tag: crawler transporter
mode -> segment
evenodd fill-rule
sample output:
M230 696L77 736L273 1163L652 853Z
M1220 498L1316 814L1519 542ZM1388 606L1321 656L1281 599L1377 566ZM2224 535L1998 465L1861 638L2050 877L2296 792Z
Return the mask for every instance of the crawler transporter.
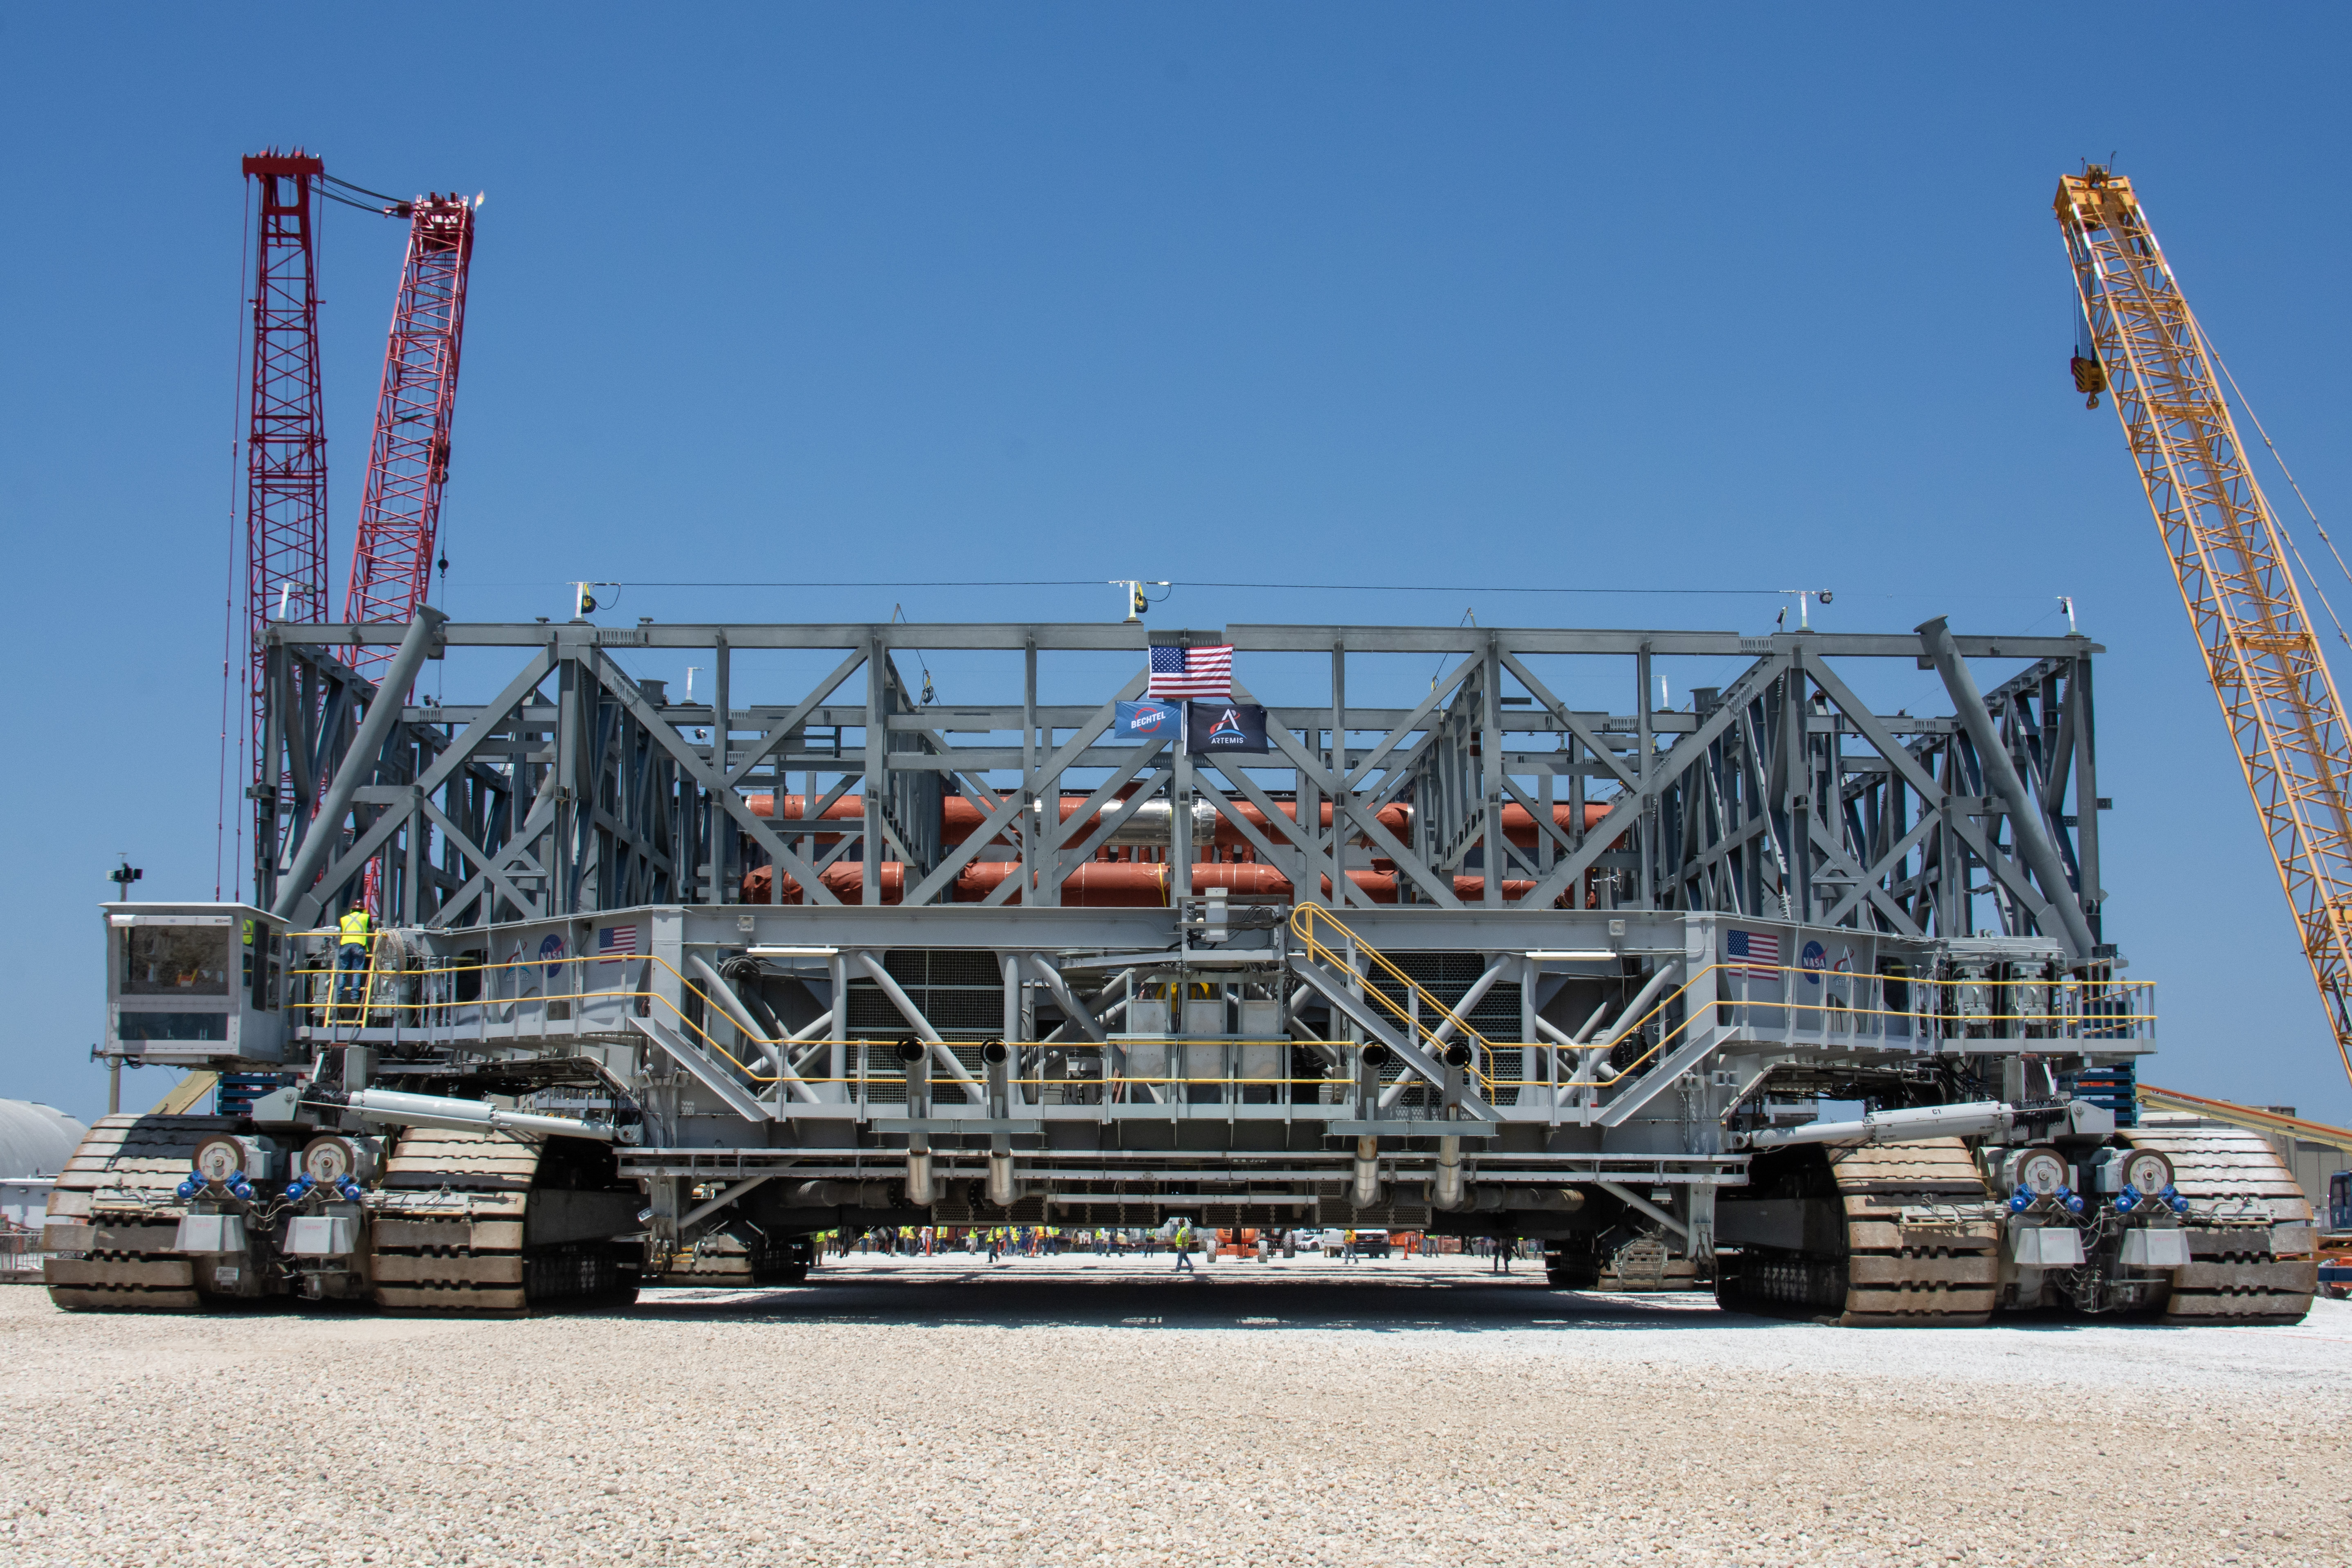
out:
M819 1232L898 1225L1351 1226L1539 1240L1558 1286L1713 1288L1726 1307L1877 1326L1975 1325L2013 1309L2262 1324L2299 1319L2316 1288L2311 1206L2260 1136L2137 1117L2134 1073L2156 1044L2152 988L2104 936L2089 640L1957 637L1939 621L1891 636L1261 625L1165 633L1134 625L456 625L427 610L413 624L273 628L251 903L107 905L108 1056L220 1073L213 1114L107 1117L58 1182L47 1229L51 1296L70 1310L199 1311L283 1298L426 1313L509 1313L623 1303L656 1278L797 1283ZM1230 692L1145 710L1150 647L1233 649ZM906 683L915 649L968 690L1001 677L993 700L952 707ZM377 915L363 953L338 968L335 920L362 897ZM400 705L430 659L481 700ZM1863 693L1918 690L1929 669L1946 714L1885 713ZM668 658L713 677L692 702L638 675ZM367 646L398 649L373 683L344 660Z

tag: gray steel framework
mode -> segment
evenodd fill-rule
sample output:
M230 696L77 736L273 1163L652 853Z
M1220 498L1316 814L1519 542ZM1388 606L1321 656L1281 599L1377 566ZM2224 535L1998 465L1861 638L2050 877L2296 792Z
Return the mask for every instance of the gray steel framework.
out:
M1273 755L1216 765L1160 743L1108 744L1113 701L1142 692L1143 627L1087 625L459 625L428 616L413 626L278 626L269 636L267 742L319 815L285 819L259 791L256 900L308 926L382 857L392 921L444 930L655 904L740 902L746 870L769 865L812 902L940 906L969 896L974 862L1013 860L981 901L1055 908L1067 881L1149 805L1164 802L1169 894L1188 897L1196 857L1233 855L1194 843L1211 810L1253 860L1279 869L1298 900L1363 909L1376 897L1348 872L1393 868L1397 900L1412 905L1709 911L1908 936L2049 935L2076 963L2101 955L2091 643L2083 638L1951 637L1937 622L1906 636L1281 626L1154 635L1236 646L1236 698L1268 702ZM404 641L412 664L455 648L512 648L514 672L488 701L386 710L338 650ZM1025 656L1022 688L993 705L919 706L894 653L1010 650ZM1889 658L1938 669L1958 716L1874 713L1849 684L1854 665ZM1041 657L1131 651L1134 675L1096 706L1041 704ZM614 650L690 649L709 660L713 700L687 705L623 672ZM1396 654L1438 658L1439 672L1412 708L1349 706L1349 674ZM734 656L771 648L837 653L824 677L794 692L743 694ZM1686 657L1749 660L1737 678L1674 711L1656 706L1657 674ZM1560 700L1559 657L1615 670L1629 700L1613 710L1581 710ZM1250 656L1307 653L1329 660L1320 689L1252 691ZM807 826L753 809L754 790L784 801L797 784L814 810L854 799L863 811ZM942 802L965 802L982 826L953 843L941 831ZM1994 658L2032 662L1979 694L1969 665ZM1513 805L1533 820L1533 842L1513 844L1502 825Z
M1746 1181L1747 1140L1824 1095L1898 1106L2047 1100L2067 1069L2120 1063L2151 1048L2150 1017L2101 934L2090 641L1957 637L1938 620L1898 636L1287 626L1165 632L1102 625L458 625L426 608L408 626L274 627L268 649L269 742L312 809L285 821L263 791L257 908L111 906L109 1051L128 1058L223 1066L308 1065L314 1095L380 1086L434 1094L461 1121L489 1093L605 1108L621 1173L645 1182L656 1248L683 1246L789 1169L795 1194L845 1182L866 1212L1138 1217L1180 1206L1573 1232L1575 1204L1663 1226L1704 1257L1717 1188ZM1235 700L1268 704L1268 753L1210 759L1111 736L1117 700L1141 694L1149 638L1235 646ZM387 905L362 1002L330 1002L320 941L305 938L374 864ZM352 647L396 647L380 689L409 692L428 659L455 658L499 688L486 701L391 705L343 658ZM915 648L969 685L1018 659L1019 680L992 703L925 704L898 665ZM1863 701L1871 660L1937 673L1948 714L1880 713ZM166 954L221 949L250 931L242 980L203 1011L157 976L204 970ZM714 673L708 701L682 702L620 661L654 649L689 655ZM782 651L821 673L782 690L748 687ZM1077 706L1045 700L1076 672L1099 695Z

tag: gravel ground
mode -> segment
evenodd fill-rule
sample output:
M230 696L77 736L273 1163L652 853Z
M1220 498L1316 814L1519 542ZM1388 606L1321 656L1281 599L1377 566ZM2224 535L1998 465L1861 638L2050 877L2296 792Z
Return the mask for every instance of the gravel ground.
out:
M288 1311L212 1317L112 1318L58 1313L37 1288L0 1288L0 1563L58 1564L506 1563L1246 1564L2352 1563L2352 1466L2342 1434L2352 1384L2352 1304L2325 1302L2298 1328L2188 1331L2031 1320L1961 1332L1850 1331L1723 1315L1700 1297L1634 1298L1548 1290L1538 1271L1499 1283L1468 1261L1218 1263L1195 1280L1139 1260L849 1259L793 1290L655 1290L627 1313L463 1323Z

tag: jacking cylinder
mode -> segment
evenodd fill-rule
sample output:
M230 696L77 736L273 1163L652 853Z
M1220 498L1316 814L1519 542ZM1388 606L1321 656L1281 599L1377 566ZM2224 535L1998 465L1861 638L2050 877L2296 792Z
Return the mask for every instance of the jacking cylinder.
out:
M929 1207L937 1202L938 1194L931 1152L928 1150L909 1150L907 1156L905 1185L908 1202L916 1207Z
M1454 1137L1441 1137L1435 1168L1435 1178L1432 1185L1431 1202L1433 1207L1447 1211L1457 1211L1466 1206L1464 1167L1461 1152L1461 1140Z
M1370 1136L1358 1138L1353 1165L1352 1203L1358 1208L1372 1207L1379 1203L1381 1188L1378 1155L1378 1138Z
M989 1204L1000 1208L1010 1208L1022 1198L1022 1190L1014 1176L1013 1156L1008 1152L999 1152L989 1155L986 1192Z

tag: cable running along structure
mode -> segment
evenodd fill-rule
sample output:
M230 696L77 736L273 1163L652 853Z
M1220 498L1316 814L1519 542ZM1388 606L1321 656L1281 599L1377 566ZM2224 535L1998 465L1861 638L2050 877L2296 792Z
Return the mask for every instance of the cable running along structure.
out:
M2340 698L2288 562L2289 540L2252 469L2220 382L2223 373L2168 266L2129 182L2095 164L2062 179L2054 200L2096 365L2075 367L2079 390L2109 390L2258 812L2348 1078L2352 1076L2352 812L2346 796L2352 768Z

